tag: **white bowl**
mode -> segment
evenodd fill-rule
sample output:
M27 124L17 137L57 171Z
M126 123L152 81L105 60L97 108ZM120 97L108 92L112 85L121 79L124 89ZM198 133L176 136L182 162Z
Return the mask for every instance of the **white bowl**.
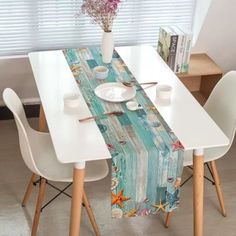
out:
M157 85L156 92L157 99L158 98L164 100L170 100L171 98L172 90L173 90L171 86L169 85L163 84L159 84L161 85Z
M129 110L134 111L138 109L139 108L139 104L135 101L128 101L130 102L126 102L126 106Z
M63 98L64 100L64 106L66 107L73 108L78 106L79 104L79 94L75 93L68 93L66 94L65 94Z
M108 75L108 71L109 71L107 67L103 66L97 66L93 69L94 71L94 75L96 79L105 79Z

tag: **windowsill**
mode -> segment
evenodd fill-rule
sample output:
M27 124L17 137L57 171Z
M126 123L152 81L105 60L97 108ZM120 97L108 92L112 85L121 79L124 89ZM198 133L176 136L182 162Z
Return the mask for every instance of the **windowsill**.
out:
M0 60L13 59L19 59L24 58L28 58L28 55L13 55L9 56L0 56Z

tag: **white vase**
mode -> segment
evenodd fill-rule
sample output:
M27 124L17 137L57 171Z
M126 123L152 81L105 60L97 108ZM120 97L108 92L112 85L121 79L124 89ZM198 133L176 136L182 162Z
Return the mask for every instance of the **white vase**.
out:
M104 63L110 63L112 59L112 57L114 46L113 33L111 32L103 32L102 41L101 49L102 55L102 59Z

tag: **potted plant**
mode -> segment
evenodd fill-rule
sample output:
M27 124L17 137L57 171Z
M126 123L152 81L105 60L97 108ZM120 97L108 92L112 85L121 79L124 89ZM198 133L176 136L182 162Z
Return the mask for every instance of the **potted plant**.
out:
M98 24L103 30L102 42L101 49L103 61L105 63L110 63L112 59L112 56L114 47L114 43L112 29L113 22L116 16L118 11L118 7L121 0L84 0L82 5L81 7L82 13L86 14L92 18L92 22Z

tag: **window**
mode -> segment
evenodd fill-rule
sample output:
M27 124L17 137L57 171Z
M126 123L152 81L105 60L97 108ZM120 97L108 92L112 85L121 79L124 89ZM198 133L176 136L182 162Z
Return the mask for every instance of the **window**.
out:
M90 18L86 16L78 14L83 0L0 0L0 55L14 55L25 54L31 51L38 50L52 49L95 45L100 45L101 37L102 30L96 25L92 24ZM157 43L159 26L164 25L180 24L191 28L193 20L195 0L123 0L117 17L114 22L113 30L116 45L129 45L147 43L155 46Z

